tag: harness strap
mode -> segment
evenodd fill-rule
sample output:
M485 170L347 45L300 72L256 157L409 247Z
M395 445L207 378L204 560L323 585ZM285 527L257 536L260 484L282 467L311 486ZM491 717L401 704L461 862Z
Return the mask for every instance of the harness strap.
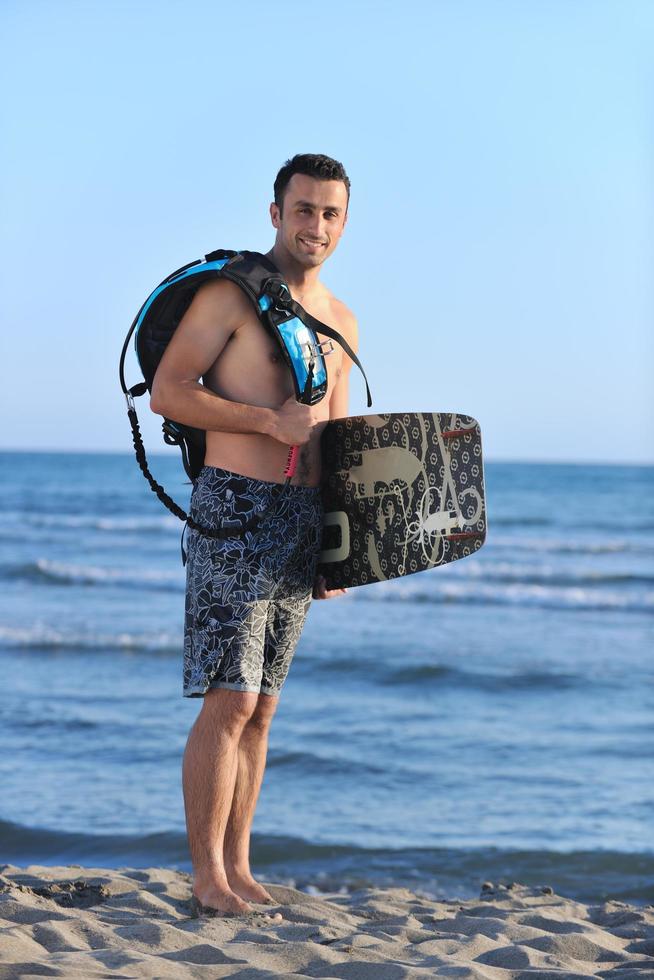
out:
M316 332L324 334L337 342L345 351L361 372L365 382L367 397L367 404L369 408L372 404L372 400L368 382L364 369L359 359L346 340L336 330L317 320L300 307L303 315L300 318ZM293 306L300 305L293 302Z
M365 382L368 408L372 405L372 398L365 370L356 354L342 335L337 331L311 315L308 311L292 298L283 282L278 283L269 279L264 285L264 291L272 294L276 308L290 311L307 326L311 328L315 333L321 333L336 341L345 351L361 372Z

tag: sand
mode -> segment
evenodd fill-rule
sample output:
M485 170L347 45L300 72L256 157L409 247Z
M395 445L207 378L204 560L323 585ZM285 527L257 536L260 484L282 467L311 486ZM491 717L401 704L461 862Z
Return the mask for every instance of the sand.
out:
M432 901L403 888L369 888L346 894L311 895L290 887L263 882L279 905L253 905L254 915L236 918L192 917L190 913L191 878L186 873L158 868L120 870L0 865L0 979L42 977L91 978L238 978L242 980L309 977L384 980L437 977L478 978L486 980L544 980L601 977L605 980L654 980L654 905L641 908L615 901L589 906L558 895L549 888L484 884L478 900Z

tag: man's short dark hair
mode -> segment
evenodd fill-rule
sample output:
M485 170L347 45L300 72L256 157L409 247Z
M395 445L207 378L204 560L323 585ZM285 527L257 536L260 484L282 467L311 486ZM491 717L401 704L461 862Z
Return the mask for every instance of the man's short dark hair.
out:
M321 154L297 154L291 159L286 161L278 173L274 183L274 199L281 212L285 193L293 174L300 174L312 177L319 180L331 180L342 181L346 187L348 204L350 195L350 181L343 166L339 161Z

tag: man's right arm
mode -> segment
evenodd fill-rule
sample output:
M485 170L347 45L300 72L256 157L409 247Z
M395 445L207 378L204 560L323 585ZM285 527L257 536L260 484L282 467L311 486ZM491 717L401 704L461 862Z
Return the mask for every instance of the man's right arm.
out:
M236 285L225 280L204 285L199 289L171 339L158 366L153 382L150 403L152 411L178 422L207 431L248 432L272 434L275 413L272 409L235 402L222 398L200 383L199 379L209 370L221 353L232 335L244 321L247 299Z

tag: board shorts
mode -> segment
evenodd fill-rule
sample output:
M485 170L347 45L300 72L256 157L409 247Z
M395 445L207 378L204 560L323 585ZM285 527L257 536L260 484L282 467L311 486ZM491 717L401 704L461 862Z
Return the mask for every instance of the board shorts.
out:
M202 697L211 687L259 693L279 697L311 602L315 573L321 544L323 512L320 488L290 485L280 494L283 485L247 477L213 466L204 466L195 482L191 497L190 516L201 525L216 528L235 521L244 523L256 512L261 512L277 501L250 532L217 540L187 527L186 593L184 627L183 696Z

